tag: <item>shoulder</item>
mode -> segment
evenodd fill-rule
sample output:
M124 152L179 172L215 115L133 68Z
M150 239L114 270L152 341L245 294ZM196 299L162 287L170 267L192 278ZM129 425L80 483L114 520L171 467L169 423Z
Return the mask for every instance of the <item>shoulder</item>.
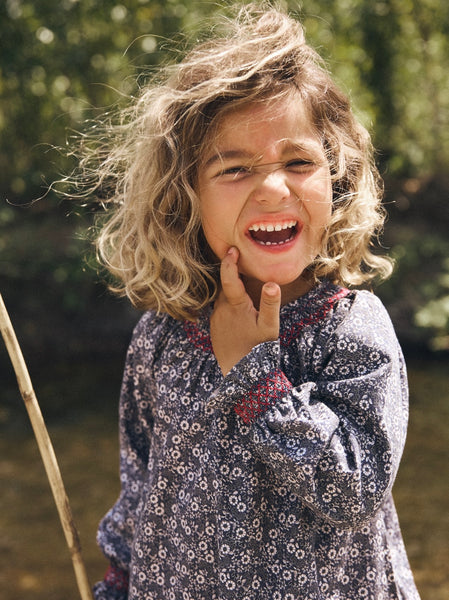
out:
M367 290L348 289L331 283L323 282L317 287L312 297L309 320L315 321L331 321L335 328L345 321L364 327L380 326L392 328L392 323L387 311L379 297Z
M312 372L316 374L320 373L324 380L334 379L335 377L356 378L372 373L379 369L383 370L388 366L385 372L398 374L398 381L403 381L405 370L402 351L389 315L381 300L374 293L364 290L347 290L339 299L329 292L329 287L324 295L329 299L327 312L316 325L306 332L302 344L305 348L302 353L309 358ZM335 299L329 304L331 298Z
M392 322L388 313L380 298L370 291L364 290L352 290L348 295L346 303L343 303L340 309L347 313L345 319L345 326L363 331L375 330L379 332L390 333L394 330Z
M399 350L399 343L390 317L381 300L374 294L366 290L351 290L345 298L335 306L334 326L332 332L327 341L327 348L338 350L365 349L370 350L374 349L384 355L396 354Z
M150 354L153 356L158 353L160 349L176 327L178 322L167 314L151 310L142 314L133 331L129 349L129 354L143 354L147 356Z
M387 311L379 298L374 294L366 290L360 290L348 289L331 283L327 281L322 281L311 292L293 303L284 310L281 339L281 344L289 345L293 340L304 338L310 347L318 345L330 349L337 345L341 348L348 340L356 340L358 345L376 346L386 348L398 345L393 325Z
M323 282L316 289L314 301L316 305L315 310L319 317L320 313L331 316L337 315L355 317L369 315L373 318L377 317L390 321L388 314L381 300L373 292L366 290L350 289L334 284Z
M150 309L142 314L133 331L133 338L136 337L157 336L172 326L175 321L167 314L158 312Z

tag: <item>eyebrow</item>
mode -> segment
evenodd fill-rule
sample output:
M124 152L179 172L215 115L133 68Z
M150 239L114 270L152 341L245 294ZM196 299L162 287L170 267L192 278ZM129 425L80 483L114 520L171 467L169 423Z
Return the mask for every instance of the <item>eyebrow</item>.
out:
M222 162L226 160L239 159L250 159L255 158L253 154L244 150L227 150L223 151L219 151L208 159L203 166L206 168L216 162Z
M207 168L216 162L221 162L234 159L251 159L255 162L257 159L253 153L243 149L231 149L220 151L220 150L210 157L204 164L204 168ZM284 147L281 154L286 155L298 152L309 152L315 155L317 154L318 145L307 143L296 142L289 140L282 140Z

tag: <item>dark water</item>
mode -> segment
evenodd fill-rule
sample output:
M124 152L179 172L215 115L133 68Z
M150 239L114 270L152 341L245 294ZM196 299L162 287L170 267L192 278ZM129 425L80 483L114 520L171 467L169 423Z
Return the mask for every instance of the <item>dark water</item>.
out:
M35 389L52 439L83 546L83 555L91 582L102 578L106 564L95 544L95 534L98 521L115 500L118 493L118 474L116 410L122 366L122 357L101 364L89 362L75 365L49 366L32 374ZM77 600L79 596L70 559L46 477L26 413L13 377L2 377L0 411L0 600ZM443 362L420 363L414 360L409 366L411 397L411 409L408 441L394 492L408 553L423 600L447 600L449 596L449 367Z

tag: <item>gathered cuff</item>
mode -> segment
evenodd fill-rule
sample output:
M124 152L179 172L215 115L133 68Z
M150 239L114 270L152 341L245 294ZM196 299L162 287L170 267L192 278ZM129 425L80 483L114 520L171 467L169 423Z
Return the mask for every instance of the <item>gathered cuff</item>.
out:
M208 403L212 407L223 407L227 405L234 405L238 402L242 396L247 396L252 388L267 377L274 371L279 368L279 363L280 351L279 340L273 341L263 342L255 347L233 367L230 371L224 378L216 390L212 393Z
M248 394L244 395L236 404L234 407L235 412L241 417L245 424L250 424L277 402L281 398L292 389L292 385L282 370L277 368L264 378L260 380L250 389Z
M94 596L95 600L126 600L128 595L129 577L128 572L115 565L111 564L105 573L104 580L98 583L94 586Z

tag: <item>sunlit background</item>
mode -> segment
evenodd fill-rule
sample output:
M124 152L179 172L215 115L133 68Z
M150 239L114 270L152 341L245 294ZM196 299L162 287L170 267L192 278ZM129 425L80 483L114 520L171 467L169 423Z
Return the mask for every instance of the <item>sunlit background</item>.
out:
M95 544L96 523L118 495L116 409L125 350L138 315L127 303L110 297L95 266L89 235L94 209L46 189L75 166L67 155L76 137L96 115L113 110L139 91L154 66L174 60L209 27L208 20L216 12L226 13L227 2L130 0L120 3L110 0L2 0L0 12L0 289L18 335L54 444L82 540L88 572L92 581L101 578L106 565ZM385 201L390 216L382 242L396 260L395 275L376 290L390 311L410 366L411 414L408 441L395 493L408 553L423 600L449 599L449 374L449 3L442 0L306 0L284 3L300 14L310 43L322 54L334 75L352 99L356 113L372 133L386 187ZM0 598L7 600L75 600L78 595L69 557L46 478L5 348L0 342Z

